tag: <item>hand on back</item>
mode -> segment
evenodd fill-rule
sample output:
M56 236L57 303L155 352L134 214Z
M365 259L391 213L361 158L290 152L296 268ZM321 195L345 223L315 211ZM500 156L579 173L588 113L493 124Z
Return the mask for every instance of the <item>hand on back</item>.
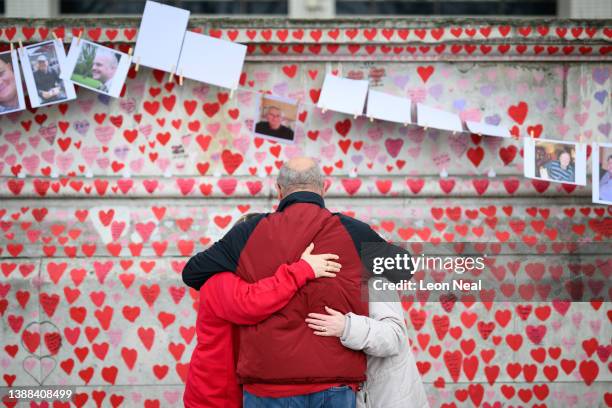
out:
M305 260L311 266L314 271L316 278L327 277L335 277L336 273L340 271L341 265L338 263L331 260L337 260L340 256L333 254L312 254L312 250L314 249L314 243L311 243L301 255L301 259Z

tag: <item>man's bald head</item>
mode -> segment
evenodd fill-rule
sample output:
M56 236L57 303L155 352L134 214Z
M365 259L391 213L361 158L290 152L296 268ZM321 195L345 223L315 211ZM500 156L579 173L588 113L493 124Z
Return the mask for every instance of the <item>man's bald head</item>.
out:
M317 164L314 159L307 157L295 157L284 163L280 170L277 180L277 190L281 199L294 192L301 191L308 191L323 195L324 189L324 178Z

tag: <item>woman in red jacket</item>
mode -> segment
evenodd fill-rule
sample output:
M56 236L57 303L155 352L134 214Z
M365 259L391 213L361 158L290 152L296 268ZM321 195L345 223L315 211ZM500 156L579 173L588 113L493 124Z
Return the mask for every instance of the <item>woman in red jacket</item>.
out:
M248 325L257 324L285 306L300 288L310 280L323 277L335 277L341 265L332 261L339 256L332 254L311 254L315 244L311 243L302 254L300 260L290 265L282 264L273 276L251 283L247 283L231 272L218 273L211 277L200 289L200 303L196 325L197 343L192 355L183 400L186 408L204 407L209 408L235 408L242 407L242 390L237 381L235 370L236 355L238 348L237 336L238 332L236 325Z

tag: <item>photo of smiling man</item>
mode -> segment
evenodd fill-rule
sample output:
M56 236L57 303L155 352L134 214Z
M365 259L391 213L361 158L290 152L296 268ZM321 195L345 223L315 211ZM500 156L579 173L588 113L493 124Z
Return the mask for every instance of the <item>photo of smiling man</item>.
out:
M86 40L73 40L67 59L68 61L67 65L68 79L80 86L114 97L118 97L126 77L129 66L129 55L114 50Z

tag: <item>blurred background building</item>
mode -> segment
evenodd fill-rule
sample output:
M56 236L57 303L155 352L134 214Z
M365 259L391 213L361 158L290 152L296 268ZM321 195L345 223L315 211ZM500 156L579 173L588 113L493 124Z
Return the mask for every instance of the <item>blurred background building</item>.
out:
M167 0L162 2L181 8L190 10L192 14L213 15L239 15L286 16L293 18L329 18L351 16L468 16L547 17L570 18L612 18L612 0ZM94 14L99 15L132 15L142 13L145 0L0 0L0 13L7 17L52 17L60 15L69 16Z

